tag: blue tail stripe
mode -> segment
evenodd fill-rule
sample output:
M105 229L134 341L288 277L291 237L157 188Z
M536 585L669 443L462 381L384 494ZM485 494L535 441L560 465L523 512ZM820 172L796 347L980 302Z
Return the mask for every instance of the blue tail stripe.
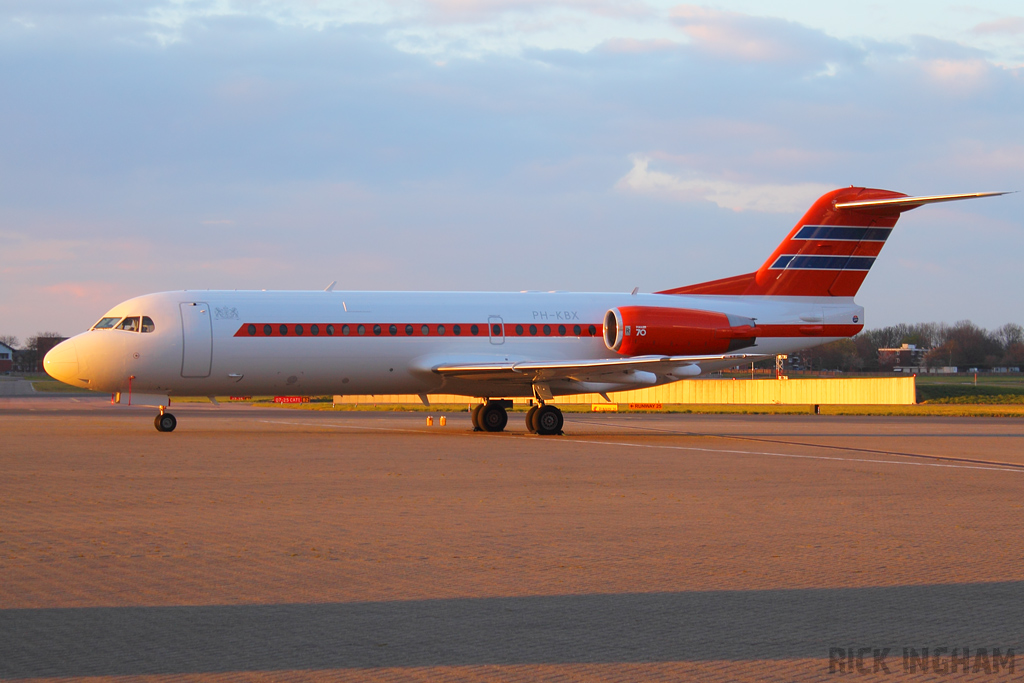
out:
M870 269L876 257L837 256L816 256L782 255L772 264L771 269L809 270L861 270L866 271Z
M793 239L805 240L862 241L872 241L885 242L892 231L892 228L844 226L806 225L801 228Z

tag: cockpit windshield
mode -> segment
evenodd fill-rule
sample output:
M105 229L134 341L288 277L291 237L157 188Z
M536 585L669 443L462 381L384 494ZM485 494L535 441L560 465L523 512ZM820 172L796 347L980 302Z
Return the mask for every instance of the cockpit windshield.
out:
M101 329L118 329L126 331L135 332L150 333L155 331L155 324L152 318L148 316L130 316L125 318L117 317L104 317L90 329L96 330Z
M133 317L126 317L117 327L117 329L134 332L139 331L140 325L140 318L137 316Z
M112 329L121 319L120 315L117 317L104 317L94 325L92 329Z

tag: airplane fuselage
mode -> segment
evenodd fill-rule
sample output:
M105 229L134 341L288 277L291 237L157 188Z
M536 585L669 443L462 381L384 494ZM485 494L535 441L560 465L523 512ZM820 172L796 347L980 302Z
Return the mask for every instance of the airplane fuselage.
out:
M486 397L533 396L532 381L466 379L440 376L431 369L448 361L477 362L623 358L606 346L603 332L606 312L615 307L638 306L722 312L755 320L761 333L747 353L766 355L790 353L857 333L863 325L863 309L847 297L768 297L595 293L529 292L516 293L480 292L201 291L189 290L150 294L125 301L107 312L105 318L149 317L153 330L92 329L69 340L75 358L66 352L47 366L47 371L71 383L97 391L176 395L241 395L406 394L447 393ZM566 383L556 389L555 394L584 392L586 387ZM703 372L738 364L724 360L700 365ZM659 376L656 385L674 381L679 377Z

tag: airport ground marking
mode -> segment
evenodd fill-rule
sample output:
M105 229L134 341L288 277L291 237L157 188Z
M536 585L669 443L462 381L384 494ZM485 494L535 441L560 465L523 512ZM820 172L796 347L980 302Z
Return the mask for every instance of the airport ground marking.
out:
M848 446L838 446L827 444L820 444L753 437L740 435L718 434L691 432L609 422L586 422L600 426L613 426L680 436L695 436L774 444L789 445L834 450L915 458L921 458L963 463L969 463L973 465L988 465L1011 470L1024 471L1024 465L1016 463L983 460L975 458L967 458L895 451L886 451Z
M570 442L593 445L611 445L641 448L678 450L739 455L762 455L789 458L821 460L860 463L872 463L896 465L982 470L1019 473L1024 473L1022 469L938 463L913 462L858 458L847 458L824 456L803 455L760 451L750 451L693 447L658 444L642 444L622 442L588 441L577 439L563 439Z
M1003 472L1024 473L1022 469L973 465L896 461L876 459L852 458L791 454L774 452L703 448L660 444L643 444L627 442L595 441L562 437L558 442L654 449L678 450L722 454L755 456L759 455L789 458L872 464L880 464L979 470ZM379 431L401 432L422 434L427 433L438 434L443 432L427 432L421 429L370 427L359 425L322 424L265 420L259 420L264 423L297 426L323 427L347 429L367 429ZM512 439L531 439L535 437L510 435ZM453 431L442 433L458 437L462 432Z

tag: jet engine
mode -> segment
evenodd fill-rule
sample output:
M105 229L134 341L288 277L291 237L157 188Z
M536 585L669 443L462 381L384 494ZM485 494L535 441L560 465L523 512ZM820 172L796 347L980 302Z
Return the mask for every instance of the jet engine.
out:
M643 355L709 355L726 353L755 345L757 327L753 319L726 313L688 309L636 306L612 308L606 313L604 321L604 342L609 349L626 356Z

